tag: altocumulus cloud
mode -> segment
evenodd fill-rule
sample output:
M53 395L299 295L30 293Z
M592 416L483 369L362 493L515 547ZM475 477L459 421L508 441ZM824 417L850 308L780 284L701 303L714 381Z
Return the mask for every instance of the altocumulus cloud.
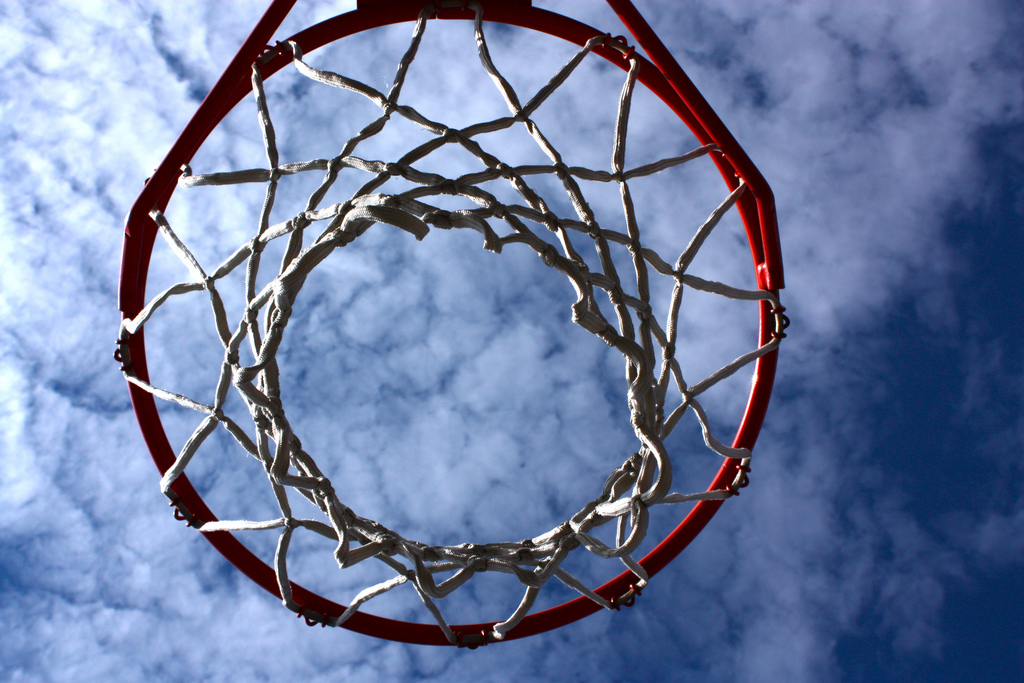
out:
M786 303L795 321L750 486L651 587L632 611L598 616L554 634L470 653L381 643L341 631L307 628L224 563L196 534L169 519L110 354L117 323L115 284L123 216L139 188L258 16L262 2L231 6L156 2L134 7L19 3L0 10L3 42L0 221L0 418L0 573L1 673L14 680L122 679L449 679L459 677L588 680L658 677L668 680L840 680L851 674L894 676L895 661L912 668L950 656L949 594L983 567L1020 568L1020 487L1005 486L990 507L918 502L930 491L891 486L930 453L914 451L919 432L948 427L916 423L892 388L901 372L895 345L916 343L892 333L891 319L940 336L961 331L977 312L964 310L957 287L977 263L963 263L948 230L950 208L981 212L986 160L979 155L979 134L1021 124L1020 12L995 4L839 7L804 4L645 4L641 8L774 186L787 267ZM577 470L602 472L589 454L621 433L601 426L580 439L572 430L622 419L619 403L593 375L611 366L605 349L564 326L565 283L516 288L535 274L534 265L505 254L492 269L475 236L434 235L378 261L339 264L304 295L339 305L345 315L301 318L307 343L289 348L297 365L325 375L354 377L353 390L325 387L322 407L345 399L351 408L344 448L380 455L365 461L365 504L398 521L489 534L487 517L466 516L464 502L482 497L499 515L518 506L486 481L461 475L448 452L502 450L522 459L552 443L568 458L538 486L562 484ZM1020 334L991 341L973 337L950 349L964 366L958 418L979 431L968 458L1008 457L980 487L1020 474L1020 384ZM423 465L418 477L447 472L458 494L416 509L416 480L385 478L387 459L400 452L436 453L443 470ZM514 513L528 531L566 512L546 502ZM244 160L260 154L260 147L228 136L217 150ZM313 435L332 419L312 397L305 407ZM552 4L601 26L609 11ZM409 429L394 433L379 415L382 402ZM500 478L520 476L516 457L489 471ZM342 338L367 362L329 351ZM301 7L296 24L332 12ZM487 429L466 430L475 405ZM187 434L192 424L171 415L169 428ZM209 379L183 375L169 379L198 387ZM448 249L460 255L457 269L439 259ZM955 480L964 464L948 463L942 475ZM202 349L199 327L181 336ZM493 410L511 385L507 414ZM423 280L444 284L422 292Z

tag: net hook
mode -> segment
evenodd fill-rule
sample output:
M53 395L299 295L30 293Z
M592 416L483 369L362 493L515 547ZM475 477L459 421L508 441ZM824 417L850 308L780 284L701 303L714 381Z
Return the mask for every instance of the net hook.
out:
M749 479L748 474L752 469L748 466L741 465L737 469L738 475L738 484L736 479L725 488L731 495L736 496L740 495L739 489L746 488L749 484Z
M790 319L785 314L786 308L780 305L771 309L770 313L776 317L775 329L772 331L771 335L773 339L782 339L787 337L785 330L790 326Z
M457 639L457 647L474 650L479 647L488 645L491 640L490 633L486 630L482 630L476 633L458 634Z
M194 527L196 521L194 517L183 512L182 509L177 500L173 500L168 504L173 507L173 515L176 520L185 521L187 527Z
M114 360L120 364L120 371L124 373L132 370L133 368L128 347L128 343L127 339L118 339L116 342L117 346L113 353Z
M616 597L611 600L611 604L616 611L619 611L622 606L631 607L635 604L636 598L642 594L642 589L634 584L630 584L629 589L623 595Z
M319 624L322 628L326 628L327 624L326 619L320 619L320 615L313 612L314 616L307 616L304 609L300 608L300 611L295 615L299 618L303 618L307 626L313 627Z
M611 34L605 33L603 45L607 46L620 52L624 60L629 60L635 52L635 47L630 45L626 37L621 35L617 36L611 36Z
M279 55L283 53L285 45L280 41L275 41L274 45L269 44L265 45L263 51L257 59L260 66L266 66L271 61Z

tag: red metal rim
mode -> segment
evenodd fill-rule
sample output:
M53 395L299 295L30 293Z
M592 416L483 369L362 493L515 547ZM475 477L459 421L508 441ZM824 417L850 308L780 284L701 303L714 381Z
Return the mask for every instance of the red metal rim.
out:
M738 204L749 240L759 288L776 291L783 286L782 265L773 197L765 180L633 6L628 0L607 0L657 65L643 59L639 79L684 121L701 143L716 143L722 151L714 160L731 190L742 180L750 187ZM121 312L128 319L143 309L146 277L157 228L148 215L152 207L166 208L181 170L232 107L250 92L249 67L259 56L296 0L275 0L140 194L126 221L119 292ZM356 10L313 26L291 37L308 53L330 42L379 26L415 20L424 6L423 0L374 0L360 3ZM533 7L521 0L479 0L487 20L540 31L580 45L603 33L567 17ZM342 625L348 629L376 637L418 644L449 645L444 633L436 624L397 621L359 611ZM768 406L776 368L777 350L756 360L753 383L744 414L733 441L733 447L753 448ZM722 504L720 500L698 502L684 520L640 562L651 576L665 567L700 533ZM176 455L165 435L153 395L129 382L132 405L150 453L161 475L174 464ZM229 532L204 532L205 536L239 571L280 599L275 571L252 553ZM506 640L529 636L565 625L601 610L601 606L582 596L550 609L527 616L506 635ZM205 523L217 519L184 475L173 484L177 517ZM301 606L309 624L340 615L345 607L293 583L293 599ZM126 342L133 371L143 382L148 380L143 333L141 329ZM462 645L486 644L493 622L452 626ZM595 590L610 601L630 591L637 578L628 570ZM724 490L735 479L740 461L726 459L707 490ZM759 344L770 342L776 318L770 302L760 302ZM458 5L438 12L441 19L474 19L474 10ZM288 63L288 58L279 54L262 67L265 79ZM629 64L613 48L601 47L595 52L625 69Z

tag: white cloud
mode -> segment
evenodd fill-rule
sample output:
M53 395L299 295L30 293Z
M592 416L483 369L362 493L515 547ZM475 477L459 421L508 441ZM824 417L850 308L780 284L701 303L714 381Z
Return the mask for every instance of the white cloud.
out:
M665 679L757 680L769 672L788 680L839 679L836 642L873 623L900 653L941 654L940 616L946 583L964 572L958 551L941 546L878 477L871 424L885 407L874 360L880 342L859 336L894 302L911 295L938 330L956 328L949 282L957 257L943 234L943 211L952 201L971 206L977 193L975 132L981 126L1020 121L1023 99L1011 30L997 5L919 7L728 4L682 11L668 4L641 7L773 184L780 212L789 289L782 294L795 322L781 362L780 391L756 456L752 484L641 597L636 607L535 639L467 653L393 645L327 629L307 629L223 562L195 533L170 519L135 429L111 354L116 326L114 282L123 212L251 24L255 12L168 2L154 11L121 6L63 8L61 13L23 4L2 10L6 27L0 208L0 277L2 429L0 620L13 635L0 643L0 671L12 678L281 678L286 676L445 679L494 673L598 678L659 669ZM606 451L625 454L632 437L621 428L621 381L617 355L578 330L566 330L570 289L526 250L495 256L480 250L480 236L434 232L421 244L402 234L383 256L352 246L309 282L287 349L309 370L301 407L304 444L345 449L357 501L424 534L443 524L485 535L545 525L604 475ZM1020 516L1013 508L973 522L955 543L995 562L1018 563ZM978 350L963 404L979 413L1006 349ZM401 470L404 450L427 458L444 452L381 495L385 463ZM164 363L202 341L190 326L166 329ZM259 147L227 135L214 141L217 152L239 163L261 156ZM459 477L463 447L480 456L507 448L507 459ZM540 504L517 513L511 493L492 484L514 479ZM205 259L226 249L209 234L193 234ZM475 519L466 500L484 500L497 517ZM189 416L168 419L175 440L194 426ZM213 379L168 373L168 380L201 387ZM393 236L385 226L363 240L377 248ZM230 122L232 134L253 120L250 108ZM153 277L182 276L173 262ZM1019 424L998 433L1021 440ZM332 108L312 112L330 123ZM323 377L352 379L322 387ZM584 8L596 20L610 12ZM342 416L340 439L329 435Z

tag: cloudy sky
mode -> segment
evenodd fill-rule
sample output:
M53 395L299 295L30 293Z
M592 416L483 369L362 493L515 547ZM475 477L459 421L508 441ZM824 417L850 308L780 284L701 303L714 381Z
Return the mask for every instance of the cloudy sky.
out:
M775 391L747 487L628 610L603 612L552 633L471 651L389 643L339 629L310 628L234 569L197 533L171 517L112 354L118 329L117 286L124 217L137 194L259 16L263 3L260 2L7 3L1 10L0 131L0 605L0 678L11 680L436 680L1011 680L1024 675L1024 541L1024 317L1018 266L1024 254L1024 11L1012 3L637 3L776 192L786 272L785 304L793 323L781 352ZM572 288L521 244L490 254L475 231L434 229L423 239L380 225L326 260L306 281L280 354L289 420L354 510L426 543L482 542L530 537L556 526L597 494L606 476L633 450L620 355L569 322ZM477 66L467 77L446 72L438 55L475 66L471 31L431 26L403 94L430 116L459 126L503 115L502 102ZM328 156L374 116L367 101L283 74L270 99L283 162ZM201 292L147 327L150 367L162 386L210 402L222 353ZM602 89L568 83L537 118L570 163L607 170L621 71L585 66ZM263 187L180 189L167 216L208 272L250 238ZM686 192L636 188L650 244L672 262L726 192L698 163L664 174ZM280 517L261 468L218 432L188 471L222 518ZM751 348L751 306L687 293L683 343L694 380ZM495 28L489 34L496 63L527 101L574 50ZM404 26L309 57L386 90L412 29ZM192 164L195 173L267 166L253 103L245 101ZM639 94L626 159L628 167L687 152L696 144ZM750 288L750 260L734 218L724 222L692 265L694 274ZM706 486L717 465L689 414L673 438L674 491L689 493ZM304 540L294 548L296 572L339 603L384 574L372 568L350 580ZM447 605L454 622L503 619L515 605L515 591L486 575ZM730 440L750 371L708 392L706 403L716 435ZM616 35L625 32L601 3L539 2ZM366 611L430 622L412 591L396 590ZM155 254L149 294L191 276L164 247ZM180 449L202 416L170 405L162 413L170 440ZM297 8L278 37L348 8L321 2ZM620 572L621 566L581 561L571 567L593 586ZM537 147L508 139L509 164L539 163ZM650 534L663 536L686 510L662 505ZM302 202L318 181L295 179L279 202ZM254 553L272 555L276 537L245 532ZM594 210L611 222L616 198L594 190ZM367 148L377 158L398 158L393 138ZM554 585L552 601L574 596Z

